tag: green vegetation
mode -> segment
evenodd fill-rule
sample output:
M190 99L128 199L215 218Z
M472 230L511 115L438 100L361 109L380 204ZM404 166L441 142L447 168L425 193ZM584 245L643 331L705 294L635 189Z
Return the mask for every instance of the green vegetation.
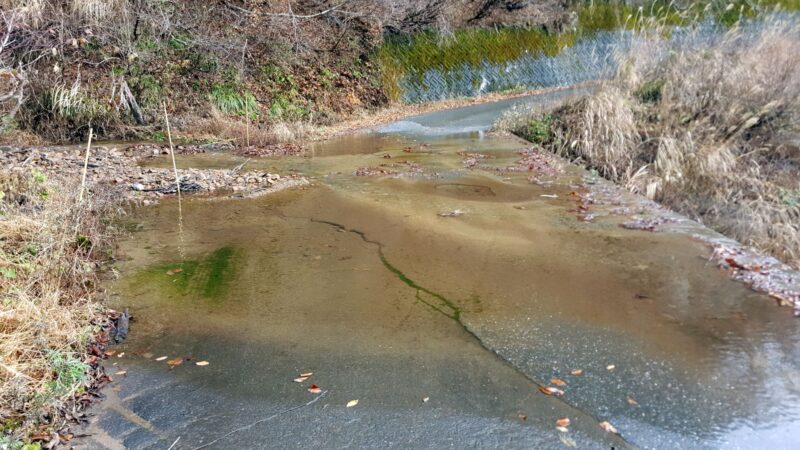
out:
M268 64L260 67L259 79L272 93L268 111L271 118L279 120L297 121L306 119L310 114L310 109L300 93L300 87L296 79L289 69L276 64ZM321 83L326 90L332 89L334 81L338 75L326 67L320 70Z
M656 103L660 101L662 97L662 92L664 85L664 81L660 79L656 79L650 80L642 84L642 86L635 90L634 94L642 103Z
M63 86L57 86L47 91L41 98L41 106L44 111L50 115L52 119L60 120L64 120L75 123L96 123L104 121L114 113L110 108L94 98L82 92L79 85L75 85L69 89Z
M224 84L217 84L212 87L209 97L212 104L218 110L224 114L228 115L244 117L248 116L252 119L258 118L258 105L254 96L248 91L242 89L232 83L226 83Z
M47 353L54 376L52 381L48 382L47 386L47 390L39 399L40 403L47 404L54 402L60 403L62 398L70 396L80 389L88 381L88 377L87 373L89 366L80 360L73 354L53 350L49 350Z
M521 137L532 142L540 145L544 145L551 142L553 138L552 128L553 116L549 114L547 114L540 117L535 118L529 121L526 127L522 128L520 132Z

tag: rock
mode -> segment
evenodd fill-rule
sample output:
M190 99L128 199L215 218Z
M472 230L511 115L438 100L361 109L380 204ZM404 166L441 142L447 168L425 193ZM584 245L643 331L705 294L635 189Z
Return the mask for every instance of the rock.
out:
M133 190L138 191L143 191L145 190L145 186L143 184L139 183L135 183L131 186Z

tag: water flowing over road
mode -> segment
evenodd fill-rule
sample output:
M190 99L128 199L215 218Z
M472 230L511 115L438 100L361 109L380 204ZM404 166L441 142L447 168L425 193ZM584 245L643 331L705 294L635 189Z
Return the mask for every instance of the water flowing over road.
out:
M121 278L110 286L117 307L129 307L135 317L129 338L108 361L115 379L79 447L86 448L398 448L792 448L800 439L800 322L762 295L751 291L709 262L709 247L686 232L652 232L622 228L612 214L586 221L573 194L588 182L609 192L613 187L574 166L525 151L530 146L518 139L486 132L501 112L519 102L548 102L561 93L433 113L392 124L376 132L353 135L314 145L312 157L250 160L247 167L301 172L313 180L309 187L252 199L184 200L180 235L177 202L132 211L126 220L134 231L122 244ZM246 159L224 154L181 156L179 167L235 168ZM636 208L640 199L624 194L607 208ZM308 371L314 373L306 381L292 381ZM157 158L151 164L167 167L169 160ZM603 421L614 426L619 435L602 428ZM557 421L567 418L570 423L557 430Z

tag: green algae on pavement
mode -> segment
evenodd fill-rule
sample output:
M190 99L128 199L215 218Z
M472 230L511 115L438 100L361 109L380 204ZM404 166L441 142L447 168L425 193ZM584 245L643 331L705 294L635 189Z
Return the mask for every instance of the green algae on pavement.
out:
M143 270L131 280L135 284L145 283L160 287L166 291L182 296L196 294L203 298L216 301L222 300L229 284L235 275L235 260L239 251L230 246L224 246L199 259L174 263L159 263Z

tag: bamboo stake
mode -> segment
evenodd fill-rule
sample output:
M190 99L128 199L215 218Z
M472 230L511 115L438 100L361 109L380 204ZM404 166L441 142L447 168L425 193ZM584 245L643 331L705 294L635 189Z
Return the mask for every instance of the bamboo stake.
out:
M167 111L166 104L167 103L163 103L163 107L167 132L168 140L170 148L170 153L172 161L173 168L176 185L176 189L178 198L180 204L181 195L180 182L177 170L176 162L173 143L171 135L171 130Z
M245 109L246 111L246 144L249 149L250 146L250 137L249 128L250 124L249 109L249 104L246 103Z
M93 130L90 126L87 148L85 154L84 164L82 173L81 186L79 197L79 202L83 203L84 192L86 179L88 168L88 163L93 134Z
M172 160L173 169L176 185L176 189L178 201L179 221L178 225L179 227L179 251L182 262L185 258L183 247L183 237L182 214L182 204L180 183L180 179L178 174L174 150L174 147L171 135L171 130L166 106L166 102L162 102L164 113L171 158Z

